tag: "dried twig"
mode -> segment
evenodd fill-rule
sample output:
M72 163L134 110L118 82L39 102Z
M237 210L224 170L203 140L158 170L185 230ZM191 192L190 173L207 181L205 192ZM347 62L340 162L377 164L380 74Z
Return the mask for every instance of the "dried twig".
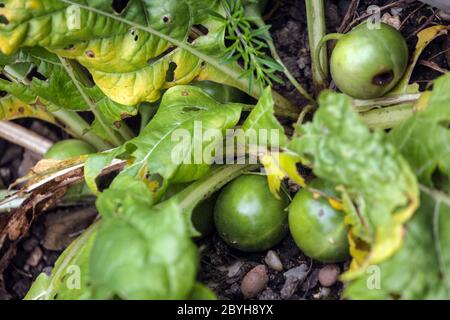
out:
M10 260L15 254L18 242L28 231L36 216L45 212L57 205L59 201L66 192L70 186L80 183L84 179L83 172L84 164L80 164L56 173L40 181L29 186L0 203L0 207L8 204L19 199L23 200L22 206L10 212L5 219L0 219L0 250L4 253L0 258L0 273L5 269ZM126 162L121 160L116 160L102 171L101 176L123 168Z
M350 23L354 17L357 9L359 5L360 1L361 0L353 0L350 4L345 16L338 30L339 33L343 33L347 28L347 27Z
M361 17L356 18L350 23L346 26L342 32L345 33L358 23L365 19L370 17L373 14L367 13L366 14L359 16ZM398 6L400 4L401 4L407 0L398 0L381 7L380 8L380 12L381 12L390 8Z
M418 63L431 69L443 74L445 74L450 70L445 69L441 67L437 64L431 61L424 60L420 60Z
M9 121L0 121L0 137L13 143L21 146L25 148L38 154L42 155L52 146L53 142L41 136L30 130L26 129L21 126Z

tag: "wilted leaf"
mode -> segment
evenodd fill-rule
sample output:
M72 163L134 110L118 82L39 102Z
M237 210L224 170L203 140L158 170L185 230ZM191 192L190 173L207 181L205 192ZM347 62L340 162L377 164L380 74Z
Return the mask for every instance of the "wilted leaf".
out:
M418 85L409 85L409 82L412 75L414 69L423 51L434 39L448 32L448 27L441 25L436 25L425 29L421 31L417 34L418 39L415 50L413 56L412 61L408 67L403 77L397 85L392 91L392 93L418 92Z
M421 206L413 218L407 225L407 230L404 245L394 256L381 264L372 266L362 277L350 283L347 287L344 294L347 298L358 299L450 299L450 260L448 255L450 243L450 198L446 195L439 195L433 190L431 194L421 194Z
M359 299L374 298L383 299L390 298L413 299L450 299L450 293L450 194L450 129L448 125L450 118L450 104L449 99L450 75L445 75L436 81L427 103L426 108L394 129L389 135L391 140L402 153L418 176L422 185L421 205L416 215L406 226L405 244L392 258L374 267L377 271L379 288L373 291L366 283L374 280L374 274L368 274L349 285L345 293L347 297Z
M301 137L295 139L288 145L288 149L307 159L316 176L329 181L338 186L343 195L343 204L346 211L346 221L351 227L349 236L353 238L351 252L354 258L351 269L346 275L347 279L355 276L369 265L385 260L397 251L401 246L403 237L403 225L412 215L418 204L418 188L416 179L407 163L393 145L389 143L384 132L378 131L372 133L352 110L350 100L343 95L327 92L320 96L320 109L316 112L313 122L303 125L300 130ZM361 256L361 248L364 248L365 254Z
M298 173L297 166L298 163L302 162L302 158L296 154L274 152L268 153L262 156L260 160L266 171L270 191L278 198L282 180L288 177L301 186L305 188L306 184L303 177Z

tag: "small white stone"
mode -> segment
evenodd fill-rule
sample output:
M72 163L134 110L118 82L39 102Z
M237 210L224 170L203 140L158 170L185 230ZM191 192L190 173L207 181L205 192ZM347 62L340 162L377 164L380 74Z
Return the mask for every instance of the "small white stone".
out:
M281 272L283 269L283 265L279 257L275 251L271 250L269 250L265 258L265 263L272 269L278 272Z

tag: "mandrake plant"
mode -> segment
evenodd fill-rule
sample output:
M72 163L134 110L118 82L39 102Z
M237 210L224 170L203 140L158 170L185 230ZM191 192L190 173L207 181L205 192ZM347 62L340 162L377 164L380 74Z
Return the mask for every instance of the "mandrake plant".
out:
M450 298L447 220L450 212L450 111L450 79L448 73L433 82L433 88L422 92L410 79L415 65L427 44L449 30L447 26L434 26L419 32L417 45L408 65L408 53L401 34L390 26L372 30L364 23L346 34L325 34L323 1L306 1L313 74L314 94L307 91L282 63L262 15L271 4L254 0L77 1L65 0L5 0L0 9L0 120L36 118L60 127L73 138L60 147L54 146L30 174L16 182L22 189L7 194L0 207L8 209L6 222L0 225L0 245L5 253L0 262L7 261L32 224L33 216L69 199L93 198L100 217L64 250L50 275L40 274L25 299L216 299L216 294L196 280L201 253L195 241L215 227L231 247L268 249L263 244L275 244L256 235L266 234L265 229L277 230L272 239L280 240L290 230L299 247L320 262L351 260L350 268L342 275L346 298ZM316 213L301 217L306 201L318 201L335 219L330 228L339 229L341 247L310 245L328 241L319 226L308 228ZM231 164L218 160L235 156L232 150L210 153L201 162L192 161L196 150L224 144L222 140L230 129L242 130L244 144L243 162ZM281 209L252 212L258 221L248 221L248 213L229 209L252 188L263 190L255 196L261 206L279 208L281 199L286 202ZM222 133L222 138L182 144L172 138L179 129L194 136L197 122L202 124L202 133L211 130ZM289 80L303 98L304 106L295 105L273 88ZM266 178L241 189L231 190L238 179L264 170ZM366 286L373 264L380 268L382 287L372 291ZM249 144L252 131L273 130L280 137L276 143L270 136ZM298 171L299 167L309 168L321 183L312 183ZM287 178L301 187L301 195L290 194L285 185ZM332 75L342 92L328 90L329 63ZM329 60L325 44L332 39L338 40ZM172 162L174 149L186 161ZM370 55L357 54L355 44ZM256 156L257 164L244 160ZM237 239L227 237L235 230ZM386 49L398 46L394 54ZM76 279L76 287L67 284Z

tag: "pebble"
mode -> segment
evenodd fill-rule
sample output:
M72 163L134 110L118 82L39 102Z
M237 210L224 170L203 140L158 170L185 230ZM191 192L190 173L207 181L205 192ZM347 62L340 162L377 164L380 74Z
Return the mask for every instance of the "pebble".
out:
M38 246L36 246L31 253L28 258L26 262L26 264L30 265L32 267L36 267L39 263L41 260L43 256L43 252L41 248Z
M381 21L389 25L390 25L398 30L400 29L401 23L400 17L397 15L394 16L388 13L386 13L381 17Z
M303 283L301 287L301 290L306 292L310 290L315 287L318 283L318 279L319 269L314 269L308 276L306 280Z
M265 263L272 269L278 272L281 272L283 269L283 265L278 255L275 251L271 250L269 250L265 258Z
M321 287L318 292L314 294L313 293L313 298L316 299L326 299L330 296L331 292L330 288L325 287Z
M297 288L299 284L303 282L307 276L309 268L305 263L299 266L291 269L284 273L286 280L282 288L280 293L282 299L289 299L293 295Z
M268 282L267 267L264 265L258 265L249 271L244 277L241 284L241 291L245 298L250 299L255 297L267 287Z
M278 294L275 292L270 288L266 288L259 296L258 299L261 300L279 300L280 298L279 294Z
M231 278L235 276L238 275L241 270L242 266L244 265L243 261L237 260L239 261L237 261L227 268L227 275L230 279Z
M340 269L338 265L333 264L329 264L320 269L318 277L319 279L320 284L325 287L330 287L334 285L337 281L340 274Z

